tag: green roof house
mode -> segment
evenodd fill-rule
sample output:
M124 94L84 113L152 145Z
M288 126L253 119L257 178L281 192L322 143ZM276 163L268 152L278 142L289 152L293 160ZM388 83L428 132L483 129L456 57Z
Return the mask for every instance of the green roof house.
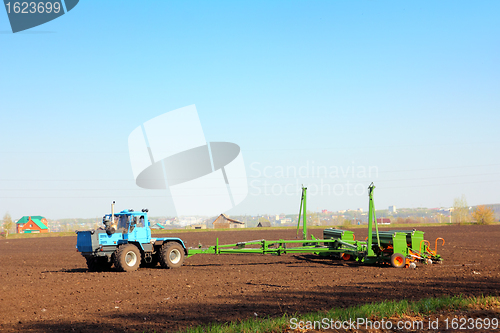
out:
M48 223L46 219L41 216L24 216L16 222L16 229L17 233L48 233L49 229L47 225Z

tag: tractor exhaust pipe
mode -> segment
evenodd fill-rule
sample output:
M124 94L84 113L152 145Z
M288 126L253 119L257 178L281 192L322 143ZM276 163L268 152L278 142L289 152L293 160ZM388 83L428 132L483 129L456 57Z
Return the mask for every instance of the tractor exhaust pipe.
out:
M113 201L111 205L111 225L115 225L114 209L115 201Z

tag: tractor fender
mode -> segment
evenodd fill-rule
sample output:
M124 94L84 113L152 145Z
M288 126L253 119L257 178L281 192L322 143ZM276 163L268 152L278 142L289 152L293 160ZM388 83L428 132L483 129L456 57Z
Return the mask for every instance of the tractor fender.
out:
M173 237L171 238L158 238L155 240L154 247L157 248L157 247L161 248L162 245L168 242L176 242L180 244L184 250L186 256L188 255L188 251L184 243L180 238Z
M120 245L127 244L131 244L137 247L141 253L142 254L144 254L144 248L143 248L141 243L137 242L126 242L128 243L124 243ZM118 247L117 245L116 250L118 250L119 246Z

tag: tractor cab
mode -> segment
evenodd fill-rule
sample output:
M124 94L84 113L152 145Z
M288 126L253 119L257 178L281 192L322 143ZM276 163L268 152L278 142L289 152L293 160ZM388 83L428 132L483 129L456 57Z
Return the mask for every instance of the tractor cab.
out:
M108 214L103 217L103 222L107 235L111 236L116 233L123 234L117 238L127 239L130 242L148 243L151 238L151 232L149 227L149 223L147 215L148 210L143 208L142 212L136 212L132 210L124 210L118 213L112 214Z

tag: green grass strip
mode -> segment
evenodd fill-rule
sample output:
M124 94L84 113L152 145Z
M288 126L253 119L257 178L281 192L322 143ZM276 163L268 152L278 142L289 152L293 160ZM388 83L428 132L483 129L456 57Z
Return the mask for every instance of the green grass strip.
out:
M274 333L284 332L289 329L290 319L295 318L299 321L308 322L320 321L324 318L328 318L336 321L349 321L351 318L354 322L358 318L366 318L372 320L378 320L390 318L401 318L408 315L417 316L427 316L442 311L450 311L465 310L475 306L500 306L500 297L491 296L471 297L460 296L444 296L436 298L428 298L415 301L409 301L405 300L397 301L385 301L344 308L336 308L326 312L320 312L298 315L286 315L276 318L259 318L221 324L212 324L194 327L179 331L179 333Z
M37 238L58 237L75 236L76 238L76 233L73 231L69 232L58 232L36 233L17 233L9 234L7 238L2 238L7 240L12 239L18 239Z

